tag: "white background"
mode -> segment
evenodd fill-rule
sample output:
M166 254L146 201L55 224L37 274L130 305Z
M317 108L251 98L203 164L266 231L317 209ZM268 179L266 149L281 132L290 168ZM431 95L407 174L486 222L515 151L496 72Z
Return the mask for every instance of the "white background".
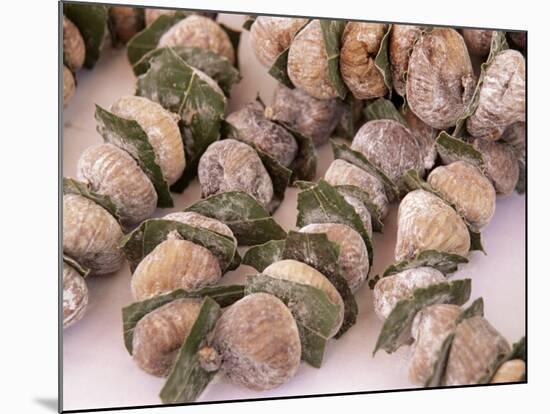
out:
M2 166L4 195L2 209L8 229L4 238L2 259L9 265L4 271L2 342L3 403L18 411L34 412L54 410L57 392L57 287L52 281L57 273L57 81L57 9L54 1L26 3L25 10L4 11L6 17L3 21L4 57L2 68L4 162ZM317 2L315 6L280 0L276 2L256 2L252 11L402 21L524 28L529 29L529 189L529 359L529 385L421 392L277 401L209 406L186 407L187 412L213 412L220 409L243 412L322 408L329 410L356 409L379 411L417 408L429 412L462 412L469 409L516 412L543 400L543 382L547 376L547 307L546 234L548 222L545 218L547 197L546 172L548 150L544 98L548 91L546 34L542 11L478 2L460 2L460 7L450 7L451 11L440 10L438 4L422 6L408 2L385 2L378 7L370 2L362 11L350 2L340 0L331 7ZM167 5L219 9L250 10L245 1L203 1L161 2ZM497 313L488 313L488 318L501 330L505 330L506 323L498 325L499 313L512 299L501 297L491 307ZM510 240L512 255L521 254L523 248L521 240ZM517 221L517 212L509 211L501 226ZM103 351L90 342L82 352ZM97 379L90 379L87 385L92 393ZM476 275L473 286L485 280ZM165 413L184 408L154 410ZM505 237L506 228L502 228L497 238ZM494 277L491 283L500 283Z

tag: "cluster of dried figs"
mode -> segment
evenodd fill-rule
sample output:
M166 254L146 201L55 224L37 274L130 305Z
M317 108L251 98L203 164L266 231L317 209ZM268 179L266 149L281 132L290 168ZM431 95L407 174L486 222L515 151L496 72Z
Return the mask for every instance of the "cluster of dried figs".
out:
M128 58L137 77L136 95L119 98L108 110L96 106L97 129L106 143L86 149L78 162L78 180L64 179L64 327L82 318L88 299L85 276L115 272L127 260L133 273L130 288L135 302L122 310L125 344L135 363L146 373L167 379L159 395L164 403L195 401L218 372L235 383L253 390L268 390L290 381L303 361L319 369L329 340L340 338L357 322L358 309L355 295L366 282L374 291L374 311L385 322L375 347L391 353L403 345L413 345L409 376L414 383L430 386L522 381L525 376L525 339L512 346L484 319L481 298L461 309L470 297L471 279L447 280L472 250L483 250L480 231L493 217L498 195L525 191L525 59L520 51L510 49L503 32L265 16L250 18L245 24L256 57L279 82L270 107L258 99L225 116L231 86L238 82L238 34L215 21L215 14L111 6L108 26L121 44L127 43ZM373 232L380 232L391 205L399 201L395 262L379 276L373 277ZM296 231L285 232L272 217L290 184L299 188ZM171 191L182 192L196 174L202 198L182 211L150 219L156 207L173 207ZM316 148L335 134L351 137L351 143L331 141L334 160L316 183ZM219 285L224 274L244 264L257 270L241 285ZM470 56L483 60L478 76ZM523 39L507 34L518 50ZM237 246L251 246L241 259Z

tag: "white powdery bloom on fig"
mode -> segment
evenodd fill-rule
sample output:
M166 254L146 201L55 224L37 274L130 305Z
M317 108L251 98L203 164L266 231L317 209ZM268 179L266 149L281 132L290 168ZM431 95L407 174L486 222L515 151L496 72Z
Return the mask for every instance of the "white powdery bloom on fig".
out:
M81 319L84 315L88 302L88 289L84 278L73 268L65 263L63 265L63 329L67 328Z

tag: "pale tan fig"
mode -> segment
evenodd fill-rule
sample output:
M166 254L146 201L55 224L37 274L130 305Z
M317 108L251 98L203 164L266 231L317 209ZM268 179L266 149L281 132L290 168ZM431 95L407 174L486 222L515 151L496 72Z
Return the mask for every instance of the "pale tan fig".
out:
M338 97L338 92L329 79L327 55L320 23L319 20L313 20L304 27L295 37L291 44L289 51L287 69L288 75L294 86L301 89L310 95L318 99L330 99Z
M76 85L74 76L67 66L63 65L63 104L65 108L68 104L68 103L74 94Z
M284 128L265 117L263 106L258 102L253 102L247 104L241 109L230 114L227 118L226 121L236 128L238 137L233 136L230 132L228 137L240 140L254 145L259 149L269 155L285 167L289 166L295 158L298 152L298 145L293 135Z
M314 268L306 264L293 260L283 260L273 263L264 269L263 274L275 278L312 286L324 292L332 303L338 306L340 310L338 318L331 332L330 337L334 336L338 331L342 325L344 314L344 303L342 298L332 283L321 273Z
M343 193L342 195L345 201L353 207L355 211L359 216L371 240L373 235L371 214L365 204L357 198L348 194Z
M518 181L519 175L519 167L515 153L510 145L500 142L494 142L481 139L475 139L472 144L482 155L487 174L496 190L497 194L507 195L513 192Z
M445 282L445 276L437 269L430 267L417 267L419 268L408 269L392 275L381 278L376 284L374 288L373 295L374 310L378 317L382 320L386 319L399 301L412 297L415 289L421 288L425 288L434 284Z
M467 256L470 245L470 236L466 225L463 220L454 209L438 197L424 190L415 190L404 197L398 209L397 240L395 251L395 261L411 259L424 250L436 250L448 253Z
M257 16L250 29L250 39L252 47L258 60L266 67L271 67L279 55L289 47L294 36L309 20L304 18Z
M369 261L368 252L365 243L359 233L350 227L344 224L332 223L321 223L319 224L310 224L301 228L298 232L307 233L321 233L326 234L328 240L336 243L339 247L339 253L338 262L343 276L346 280L353 294L362 286L367 277L369 269Z
M401 188L404 187L402 176L407 171L413 169L419 172L420 176L424 174L424 163L423 154L419 145L415 137L408 128L399 122L388 119L370 121L364 124L357 132L352 142L351 148L362 153L367 159L383 171L386 176Z
M526 369L526 365L524 361L520 359L512 359L514 360L509 360L503 363L495 373L492 378L491 383L503 383L518 382L523 380L525 376Z
M78 161L77 168L77 178L89 185L92 191L109 196L118 208L121 220L125 223L136 223L142 221L151 216L157 205L157 194L152 183L131 155L114 145L106 143L87 148L82 154Z
M175 213L170 213L164 216L163 219L177 221L192 226L206 229L231 238L236 243L238 243L231 229L224 223L218 220L204 216L195 212L173 212Z
M499 357L510 352L510 347L506 340L491 326L487 320L480 316L474 316L464 320L457 326L447 362L443 383L446 385L460 385L477 384L485 376L489 374L493 365Z
M140 301L178 289L190 291L196 290L218 282L222 275L218 260L211 251L204 247L186 240L179 239L177 235L171 235L167 239L156 246L139 264L135 270L131 282L131 288L135 300Z
M470 223L479 228L484 226L489 223L495 211L496 199L496 194L493 186L477 167L465 161L457 161L446 166L440 166L433 170L428 177L428 183L446 199L454 205L459 213Z
M526 91L525 86L525 60L519 51L511 50L504 50L498 54L488 67L482 82L479 97L479 102L474 114L467 119L466 126L469 133L474 137L489 140L496 140L500 138L507 127L516 122L525 122Z
M482 29L461 29L461 32L467 47L467 48L471 55L482 57L486 56L489 54L491 47L491 41L494 31L490 30Z
M146 8L144 12L145 18L145 24L147 28L149 26L162 15L172 16L176 14L179 10L175 9L166 9L150 8ZM192 14L196 14L214 19L215 19L218 13L206 12L196 12Z
M192 15L183 19L178 22L163 34L159 41L158 47L174 47L178 46L202 48L209 50L223 57L227 58L231 64L235 64L235 51L228 35L218 24L211 19L200 15Z
M432 169L435 163L437 156L437 150L435 145L435 141L438 135L438 131L425 123L412 112L408 106L406 106L402 109L401 113L404 117L410 131L415 137L420 149L424 165L424 169L428 171Z
M134 7L120 6L111 6L109 9L109 15L110 27L119 43L125 44L136 34L143 28L143 18L140 9Z
M277 297L264 293L255 293L246 296L229 307L222 315L216 324L213 334L213 347L221 356L222 361L221 370L232 382L257 391L272 389L289 381L296 373L300 365L301 351L300 337L296 323L289 309Z
M460 306L449 304L435 304L422 309L415 317L411 330L412 335L414 339L412 355L409 365L409 378L414 384L424 385L433 373L434 366L437 361L443 343L446 339L454 330L456 326L456 321L461 311Z
M332 133L336 127L344 112L344 106L340 99L316 99L298 88L290 89L279 83L275 91L272 105L273 119L281 121L285 123L302 134L312 139L314 144L318 146L327 142Z
M423 121L434 128L445 129L454 126L458 120L463 114L472 97L475 87L475 79L472 66L465 43L461 35L452 28L436 28L429 32L424 32L414 46L409 62L406 89L407 101L412 111Z
M154 151L156 161L159 166L168 185L174 184L183 173L186 163L183 142L178 125L178 117L163 108L161 105L146 98L135 96L126 96L120 98L111 105L111 110L114 114L123 118L136 121L145 132Z
M507 143L512 147L515 153L518 160L525 162L526 154L526 124L523 122L517 122L507 127L503 134L501 138L502 141Z
M152 311L139 320L134 329L132 344L132 357L136 364L143 370L152 375L160 377L168 376L176 360L178 352L188 336L194 323L198 316L203 299L184 298L172 301Z
M84 63L86 51L84 40L77 26L65 16L63 16L63 51L64 63L74 72L80 69Z
M115 272L122 266L124 259L122 251L118 248L118 244L123 235L122 229L116 219L106 210L98 204L89 199L77 194L63 194L63 251L83 266L88 267L92 274L103 274Z
M349 89L355 98L360 99L371 99L383 96L388 92L382 74L375 64L375 59L380 47L383 38L387 29L387 25L377 23L355 22L348 22L342 34L340 54L340 71L343 79Z
M385 191L383 183L376 177L356 166L346 161L339 159L335 159L330 165L325 174L324 179L330 184L334 186L347 185L352 185L358 187L369 195L372 202L378 209L383 219L388 213L389 203Z
M423 29L419 26L394 24L391 29L389 41L389 57L391 68L393 87L400 96L405 96L406 90L406 75L408 68L410 55L414 44L420 36Z
M88 289L84 278L72 267L63 262L63 329L65 329L81 319L84 315L88 302Z
M201 157L198 167L198 177L201 187L203 197L229 191L244 191L254 198L263 206L267 208L273 197L273 185L270 177L261 160L255 150L247 144L231 139L224 139L210 145Z

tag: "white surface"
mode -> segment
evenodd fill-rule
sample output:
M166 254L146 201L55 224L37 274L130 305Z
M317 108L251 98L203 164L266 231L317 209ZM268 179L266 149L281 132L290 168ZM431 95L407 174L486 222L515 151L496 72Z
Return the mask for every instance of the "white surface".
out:
M63 333L63 405L65 410L105 407L159 404L158 394L165 380L148 375L137 367L125 350L122 339L121 308L132 302L130 291L130 273L127 265L114 275L89 279L90 301L85 318ZM239 399L407 388L412 386L407 379L408 348L403 348L390 356L380 351L373 359L372 350L381 326L373 313L371 292L365 284L356 294L359 308L358 322L342 339L330 341L322 369L315 369L303 363L297 375L288 383L272 391L258 393L233 385L223 378L217 377L202 394L200 401ZM515 195L498 199L496 213L491 223L482 230L487 256L477 252L470 255L470 262L452 277L472 277L472 300L483 295L486 318L512 343L525 333L525 198ZM78 75L78 90L64 113L63 175L75 177L77 158L87 146L103 142L95 129L94 103L107 107L120 96L133 93L135 80L123 50L106 50L93 71L81 71ZM258 90L265 102L269 103L275 82L267 74L265 68L258 63L248 45L248 33L244 32L241 42L240 58L243 81L233 89L228 111L236 110L244 103L254 99ZM396 205L385 221L385 233L375 235L373 276L392 262L395 237ZM287 189L284 202L275 214L275 218L286 230L295 228L296 208L296 189ZM180 210L198 199L200 192L196 179L183 195L174 194L175 208L156 211L157 216ZM223 277L223 284L241 283L245 275L254 271L248 267L243 266ZM318 178L325 171L332 159L329 144L319 148ZM238 28L240 20L237 16L222 16L222 21Z

